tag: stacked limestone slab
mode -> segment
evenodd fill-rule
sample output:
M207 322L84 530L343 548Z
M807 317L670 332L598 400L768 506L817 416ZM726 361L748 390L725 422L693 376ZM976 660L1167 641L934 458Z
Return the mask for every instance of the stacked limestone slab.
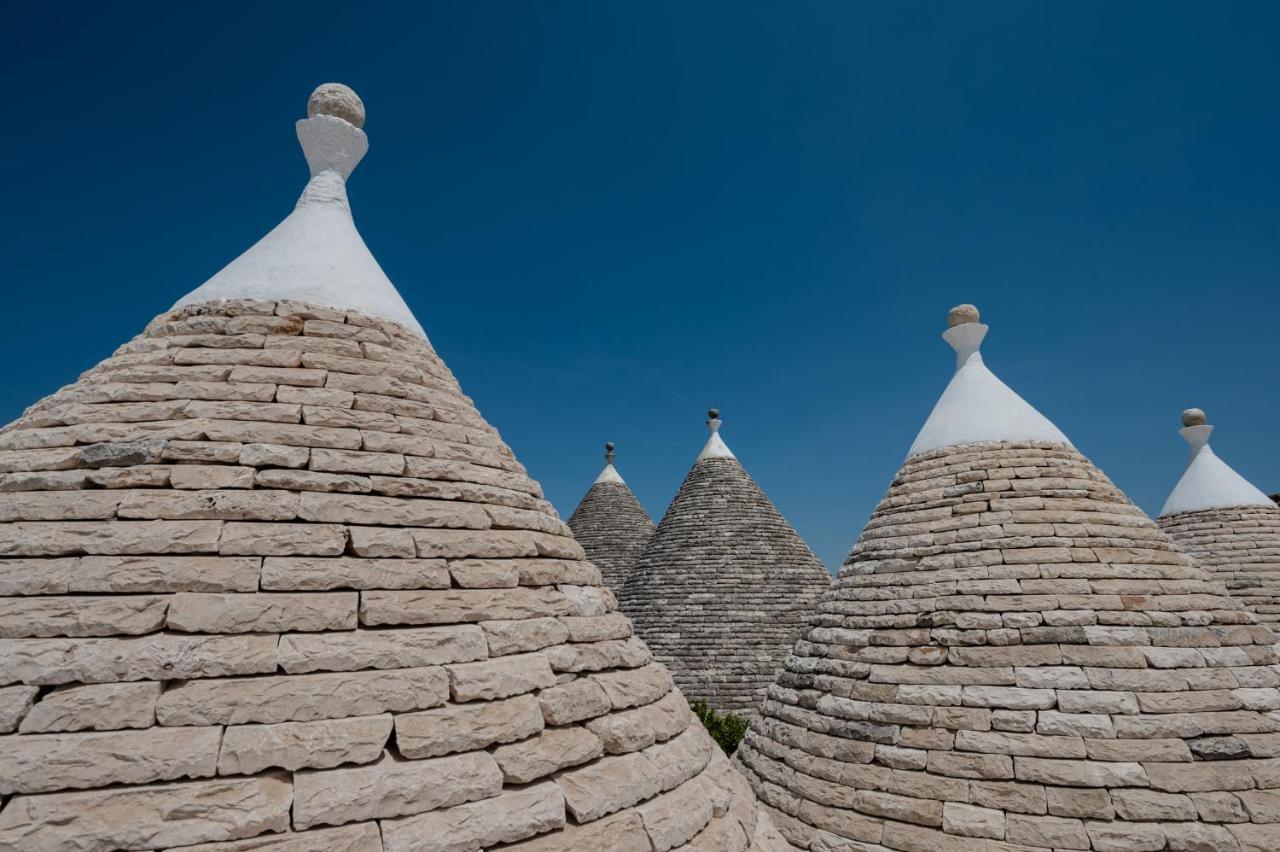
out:
M116 353L0 432L0 851L149 849L371 852L375 850L771 849L777 840L746 786L697 724L666 670L654 661L551 506L417 330L345 308L263 298L193 303L159 317ZM334 171L313 165L314 179L333 183ZM290 255L275 249L280 270L288 271ZM249 282L271 296L271 280Z
M1274 850L1280 848L1280 683L1273 635L1197 567L1085 457L1064 441L1039 439L1051 426L973 359L982 335L961 331L962 366L922 437L929 440L902 465L744 740L737 757L786 838L798 849L850 852L1030 852L1034 850ZM985 431L992 440L951 443L943 437ZM974 398L1002 404L974 409Z
M828 587L831 575L714 432L711 440L692 468L636 564L620 596L622 606L657 659L669 666L682 692L719 710L750 711L758 706L822 591ZM720 422L713 411L711 424L717 430Z
M1204 413L1196 408L1184 412L1182 433L1192 444L1192 460L1157 521L1161 528L1203 567L1225 584L1226 588L1264 623L1280 625L1280 507L1214 455L1207 439L1213 427L1205 425Z
M607 444L606 465L570 517L567 523L590 560L600 569L605 585L617 593L622 589L637 559L654 531L654 523L613 465L613 444Z

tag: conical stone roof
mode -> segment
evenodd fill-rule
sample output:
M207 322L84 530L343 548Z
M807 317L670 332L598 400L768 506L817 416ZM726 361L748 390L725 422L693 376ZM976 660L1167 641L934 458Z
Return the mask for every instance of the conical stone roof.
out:
M664 667L654 662L564 524L413 323L342 306L346 296L363 305L384 279L352 280L352 293L321 288L314 301L283 300L306 293L288 274L343 267L364 246L346 214L343 154L363 153L364 133L332 112L355 96L344 89L299 128L314 175L293 218L299 234L256 252L254 263L231 275L242 298L182 303L73 384L36 404L0 435L0 851L192 848L201 852L426 850L705 849L776 849L776 834L758 814L751 792L695 720ZM316 240L307 206L320 202L332 241Z
M830 574L737 460L720 437L718 412L711 410L711 436L634 567L620 596L622 606L657 659L668 665L681 689L692 699L702 699L718 710L752 710L758 705L821 592L829 586Z
M1197 567L1086 458L1067 443L1042 440L1036 418L1001 418L992 410L982 442L932 446L908 457L868 523L737 753L783 834L796 848L812 850L1002 852L1041 850L1272 850L1280 848L1280 680L1273 636ZM967 307L946 336L970 366L985 327ZM980 418L960 396L951 415Z
M606 464L568 520L568 524L590 560L600 569L605 585L616 592L621 590L636 560L654 531L654 523L613 465L614 445L610 442L606 447Z
M1191 460L1163 509L1157 523L1170 537L1218 580L1265 624L1280 625L1280 507L1213 453L1208 440L1213 427L1205 424L1204 412L1194 408L1183 413L1181 433L1191 446Z

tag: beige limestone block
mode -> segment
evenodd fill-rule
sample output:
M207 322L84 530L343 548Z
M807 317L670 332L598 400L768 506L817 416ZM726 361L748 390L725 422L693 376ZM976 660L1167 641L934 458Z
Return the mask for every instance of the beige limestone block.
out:
M405 461L403 455L396 453L380 453L355 450L340 450L317 448L312 451L309 466L311 470L320 471L397 476L402 475L405 469Z
M519 585L554 585L558 584L599 585L603 582L599 569L590 562L565 559L524 559L514 561L519 573Z
M301 368L267 367L242 366L235 366L229 374L227 380L231 382L262 383L281 385L293 385L305 387L319 387L323 385L326 374L324 370Z
M455 585L462 588L513 588L519 585L519 571L511 564L512 560L458 560L449 563L449 569Z
M373 762L380 758L392 729L393 721L391 714L301 722L231 726L225 730L217 763L218 773L223 775L254 774L272 766L292 771L304 768L329 768L349 763L360 764Z
M155 728L133 731L41 734L0 738L0 794L50 792L122 784L137 784L188 777L208 777L215 774L221 729L217 727L177 729Z
M665 852L690 841L709 824L713 816L712 805L701 779L694 779L672 790L640 804L635 808L642 818L645 830L653 844L655 852Z
M249 592L257 590L260 560L252 557L235 558L211 556L88 556L80 558L78 567L66 577L66 591L78 593L109 592L117 593L207 591Z
M219 554L228 555L291 556L295 555L334 556L342 554L346 546L347 532L344 526L327 524L230 523L226 524L217 547Z
M306 447L259 443L248 443L239 448L238 461L240 465L255 467L298 468L305 467L310 457L310 449Z
M602 616L617 609L617 603L612 591L605 587L591 587L568 585L560 585L556 587L570 602L572 607L571 615L580 616Z
M260 443L315 448L357 449L360 445L361 439L358 430L294 424L267 423L226 420L202 420L203 432L212 441L251 444Z
M167 461L174 461L204 463L234 463L238 460L242 445L237 442L224 442L193 440L170 440L165 448L163 459Z
M590 678L602 687L610 701L613 709L619 710L656 701L672 689L673 683L668 670L656 663L636 669L592 674Z
M18 682L47 685L147 680L161 681L194 678L210 678L275 672L277 637L270 635L223 636L191 636L157 634L142 637L87 639L32 639L0 640L0 684Z
M448 626L392 630L352 630L348 632L310 635L285 634L281 638L278 651L280 667L289 673L354 671L369 668L377 669L412 668L482 660L489 656L483 632L475 625L452 625Z
M157 721L162 725L270 723L290 721L308 721L424 709L440 705L448 698L448 679L442 667L327 674L288 675L264 678L187 681L173 686L161 696L156 709Z
M71 446L45 449L31 449L0 451L0 472L25 472L45 470L64 470L74 468L79 464L80 450Z
M546 722L552 725L562 725L596 717L608 712L612 706L610 699L603 688L593 680L585 678L580 678L542 690L538 695L538 700Z
M418 554L413 537L409 530L380 527L365 527L353 526L349 528L352 550L357 556L383 558L412 558Z
M123 494L117 492L104 491L94 492L63 491L41 492L0 493L0 522L23 521L53 521L106 519L114 517Z
M192 401L186 407L183 412L190 418L208 418L214 420L226 420L247 421L255 424L264 423L297 424L301 419L301 410L299 405L234 401Z
M0 637L9 638L68 636L81 637L146 634L161 629L170 598L166 596L140 596L87 597L73 596L0 598Z
M384 842L387 852L470 852L557 830L565 826L565 808L563 795L555 783L545 782L517 790L507 791L498 796L420 815L391 820L383 823Z
M580 825L568 823L563 830L504 847L502 852L564 852L568 850L607 850L611 852L652 852L652 846L639 815L634 809L627 809L607 817ZM704 852L736 852L730 848L708 847ZM760 852L790 852L790 850L760 850Z
M600 739L584 728L575 726L560 728L549 728L528 739L497 747L492 753L501 770L507 783L522 784L536 780L564 768L584 763L602 755L603 749Z
M397 748L403 756L414 759L485 748L492 745L524 739L543 730L543 716L537 699L531 695L523 695L508 699L457 705L450 703L435 709L397 715L395 719Z
M575 642L595 642L608 640L627 639L633 635L631 620L624 614L615 612L600 616L567 616L560 619L568 631L569 640Z
M0 688L0 733L9 733L16 729L21 721L27 716L39 691L38 687L30 686L13 686L5 688Z
M312 471L272 469L258 472L253 480L258 487L267 488L319 492L368 493L371 489L371 483L368 477L352 474L319 473Z
M289 828L292 785L284 774L272 774L254 778L222 779L31 796L16 796L0 814L0 850L52 850L73 849L85 852L108 852L115 849L150 849L238 839Z
M108 467L87 472L87 481L99 487L109 489L158 488L168 486L171 482L171 473L174 467L161 465L141 465L130 467Z
M71 590L71 583L78 574L78 569L81 559L76 556L52 559L0 559L0 595L25 595L64 594Z
M556 780L564 794L569 813L580 823L589 822L652 798L663 790L663 775L661 770L641 752L623 755L604 757L590 764L564 772Z
M169 852L383 852L382 839L376 822L366 822L357 824L299 832L264 835L244 840L172 848Z
M662 772L663 790L671 789L694 777L705 768L717 748L701 725L688 727L683 733L666 742L656 745L641 753Z
M492 757L483 751L419 760L398 760L388 753L376 764L328 770L302 770L294 774L293 822L296 828L409 815L494 796L502 793L502 775Z
M565 597L553 589L516 588L496 590L476 589L468 590L458 589L411 591L368 591L361 594L360 619L364 625L407 624L433 624L544 617L565 614L569 607Z
M132 728L148 728L154 725L154 709L163 687L162 683L148 682L133 682L79 685L58 687L47 693L23 720L20 729L24 733L45 733L87 730L112 730Z
M1017 780L1053 785L1083 787L1144 787L1149 785L1148 774L1141 764L1134 762L1112 762L1077 760L1058 760L1029 757L1019 757L1014 760Z
M639 638L634 637L624 640L606 640L601 642L564 644L547 650L547 656L555 672L566 672L600 671L617 668L636 668L650 662L652 657L646 645Z
M0 475L0 492L35 492L58 491L75 491L86 488L90 478L90 472L81 470L70 470L66 471L36 472L17 472Z
M477 529L487 529L488 520L480 506L423 499L407 499L367 495L303 492L298 516L307 521L416 527L435 527ZM312 466L316 462L313 453Z
M953 802L944 802L943 807L942 827L946 833L968 837L975 837L1002 840L1005 834L1005 815L1003 811Z
M171 396L178 399L205 400L238 400L264 402L270 402L277 394L274 385L259 383L241 383L190 381L180 381L175 384Z
M532 534L518 531L485 531L436 529L411 531L417 548L417 555L426 558L462 559L467 558L512 558L538 556L538 550Z
M355 630L358 599L357 592L279 593L258 592L250 594L198 593L179 593L174 595L168 611L167 626L173 630L201 633L227 633L346 630Z
M590 720L586 724L587 729L600 738L607 754L619 754L642 750L654 744L657 740L657 733L652 722L655 712L652 708L657 705L650 705L646 707L606 714Z
M354 402L355 396L353 392L335 389L319 388L305 388L293 386L281 386L278 390L276 396L277 401L289 403L297 403L306 406L323 406L340 409L351 409Z
M557 681L544 654L538 653L528 653L475 662L445 666L449 676L452 699L457 702L503 698L553 686Z
M282 492L248 490L172 491L127 491L118 510L119 517L131 519L208 520L241 520L286 521L298 517L298 495Z
M176 465L169 470L169 484L176 489L200 490L205 489L248 489L254 486L254 468L245 466L211 465Z
M521 652L535 651L562 643L568 639L568 632L560 620L551 617L513 620L484 621L480 623L488 643L489 655L495 657Z
M449 574L444 560L358 558L268 557L263 562L261 573L261 587L265 590L283 590L316 591L345 588L358 589L445 589L451 587Z
M61 556L87 553L105 555L210 553L216 552L223 524L219 521L156 521L17 522L0 525L0 556Z

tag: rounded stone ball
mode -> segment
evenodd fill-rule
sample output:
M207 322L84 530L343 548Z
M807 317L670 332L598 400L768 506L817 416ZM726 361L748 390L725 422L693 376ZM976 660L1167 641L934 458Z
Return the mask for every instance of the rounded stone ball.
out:
M613 452L615 448L614 442L608 442L604 445L607 452Z
M978 309L972 304L963 304L953 307L948 314L948 327L954 327L962 324L979 323L980 315Z
M319 86L313 91L308 99L307 108L308 117L319 115L330 115L344 120L358 128L363 128L366 116L364 104L356 93L349 87L338 83L327 83Z
M1184 411L1181 416L1181 422L1184 427L1190 427L1204 425L1206 422L1206 416L1203 410L1196 408L1191 408Z
M719 418L719 410L714 408L708 410L708 417L713 420Z

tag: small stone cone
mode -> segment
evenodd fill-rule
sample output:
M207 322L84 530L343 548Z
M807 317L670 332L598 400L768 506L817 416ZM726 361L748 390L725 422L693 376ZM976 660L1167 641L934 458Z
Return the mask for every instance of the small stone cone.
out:
M736 754L788 842L803 850L1006 852L1040 850L1274 850L1280 847L1280 679L1273 635L1182 553L1101 471L1067 443L1009 438L934 447L908 457L874 512ZM981 425L995 435L1045 427L1020 416ZM955 416L982 419L984 413L958 410Z
M586 553L588 559L600 569L604 584L616 593L620 592L638 557L654 530L654 523L613 466L613 444L608 444L605 468L583 497L567 522L575 537Z
M408 309L364 248L345 205L344 181L365 145L363 131L325 108L362 118L358 99L330 89L299 130L313 168L312 182L290 219L210 282L220 292L261 290L262 298L186 299L105 360L0 432L0 851L197 848L201 852L430 850L775 849L782 845L739 774L734 773L642 642L539 488L466 396L410 315L403 324L340 304L347 296L403 317ZM351 291L322 288L307 302L308 270L352 270Z
M1280 625L1280 510L1273 501L1237 474L1213 454L1208 444L1208 432L1203 411L1191 409L1183 414L1184 435L1193 441L1193 454L1188 470L1170 498L1170 506L1157 520L1160 527L1204 568L1225 584L1226 588L1262 622L1275 627ZM1210 490L1203 487L1181 497L1179 493L1194 486L1187 478L1197 474L1215 476L1218 488Z
M711 412L712 436L641 554L621 594L621 605L657 658L668 665L682 691L692 699L704 699L716 710L753 711L759 704L821 592L830 584L830 574L720 439L718 413Z

